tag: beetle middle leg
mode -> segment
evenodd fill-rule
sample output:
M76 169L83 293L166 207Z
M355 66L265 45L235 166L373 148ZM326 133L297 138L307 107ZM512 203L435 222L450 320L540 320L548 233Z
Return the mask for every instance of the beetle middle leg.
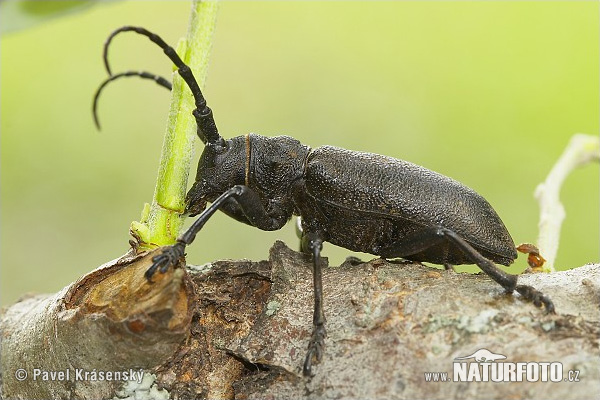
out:
M323 353L324 343L326 335L325 324L325 319L323 307L322 267L322 261L320 256L323 240L317 233L309 232L303 232L301 246L304 252L312 254L313 264L314 311L313 316L313 331L303 367L303 372L304 376L310 376L313 359L317 362L321 361Z

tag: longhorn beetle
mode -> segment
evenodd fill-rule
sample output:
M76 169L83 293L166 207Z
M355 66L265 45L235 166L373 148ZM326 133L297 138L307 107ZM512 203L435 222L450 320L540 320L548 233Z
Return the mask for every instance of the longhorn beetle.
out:
M93 112L97 124L96 105L100 92L107 83L123 76L136 76L153 80L170 90L171 84L165 79L146 72L126 72L112 76L107 59L107 50L112 39L121 32L132 31L144 36L159 46L174 64L193 95L196 107L193 112L197 125L197 133L205 146L199 162L195 182L186 197L185 214L199 217L177 240L175 244L165 248L145 274L149 282L157 271L163 273L185 255L185 247L193 242L196 235L218 209L236 220L263 230L279 230L295 214L302 218L301 250L312 255L314 296L313 330L303 368L304 375L310 376L312 363L321 361L326 333L323 300L320 255L324 241L355 251L369 253L386 258L401 257L408 260L448 265L475 264L509 293L516 291L539 307L543 304L548 312L554 312L554 305L548 297L532 287L517 284L517 276L505 273L494 262L509 266L517 257L513 240L498 215L484 198L471 189L452 179L409 162L380 155L327 146L312 149L289 136L267 137L251 133L226 140L219 135L212 113L190 69L169 45L157 35L141 27L125 26L114 31L105 42L104 61L110 77L101 84L94 99Z

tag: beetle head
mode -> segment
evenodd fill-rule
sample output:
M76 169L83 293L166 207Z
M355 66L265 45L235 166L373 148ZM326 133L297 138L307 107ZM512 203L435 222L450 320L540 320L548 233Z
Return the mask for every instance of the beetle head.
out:
M195 182L186 197L186 208L185 213L194 216L200 213L205 209L207 201L212 202L220 195L233 186L239 184L244 184L245 180L246 160L246 143L245 136L239 136L234 138L215 143L207 143L199 161Z

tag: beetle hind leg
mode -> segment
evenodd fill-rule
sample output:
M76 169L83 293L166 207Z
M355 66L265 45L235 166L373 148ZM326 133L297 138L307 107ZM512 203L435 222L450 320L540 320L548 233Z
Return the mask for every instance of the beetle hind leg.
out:
M325 326L325 319L323 307L322 270L322 261L320 256L323 240L318 234L310 233L304 233L302 237L302 250L312 254L313 262L313 276L314 298L313 330L303 368L303 376L310 376L312 367L313 361L320 362L324 351L326 333Z
M467 242L454 232L448 229L440 228L436 230L436 235L444 237L461 249L463 252L489 276L498 283L509 293L511 293L516 290L525 300L532 302L539 307L543 305L548 313L554 313L555 309L553 303L550 298L531 286L523 285L517 285L517 276L509 274L500 269L491 261L483 256Z
M377 254L387 257L406 257L423 252L433 247L446 246L450 244L461 250L469 260L475 264L484 272L505 289L509 293L516 291L526 300L532 302L538 307L544 305L547 312L554 313L554 306L550 298L531 286L523 285L517 285L517 276L505 272L496 266L492 261L485 257L455 232L446 228L438 227L417 232L413 236L392 244L384 248L375 249Z

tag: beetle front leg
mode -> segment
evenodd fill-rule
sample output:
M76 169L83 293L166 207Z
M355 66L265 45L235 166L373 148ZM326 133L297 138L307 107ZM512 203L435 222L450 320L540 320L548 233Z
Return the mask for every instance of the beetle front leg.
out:
M287 222L288 216L283 213L276 211L271 215L267 213L262 204L258 195L254 191L243 185L236 185L223 193L205 210L201 213L195 222L177 239L177 243L164 249L162 253L154 257L152 266L146 271L145 276L149 282L158 269L162 273L166 272L171 265L175 265L176 262L185 255L185 247L193 242L197 234L205 224L225 202L232 198L237 201L242 211L250 223L260 229L265 230L275 230L280 228Z
M326 335L325 324L325 319L323 307L322 267L320 253L322 249L323 240L317 233L305 233L302 237L302 250L313 255L313 277L314 299L313 328L313 332L308 347L307 353L303 367L303 372L304 376L310 376L313 361L320 362L322 358Z
M181 235L177 240L176 244L166 247L160 255L153 257L153 263L150 268L146 271L145 276L148 281L152 283L151 279L158 269L161 273L165 273L171 265L175 265L176 262L185 255L185 247L193 242L197 233L201 230L204 225L214 214L224 202L234 195L239 195L240 189L236 186L221 194L206 210L204 210L190 228Z

